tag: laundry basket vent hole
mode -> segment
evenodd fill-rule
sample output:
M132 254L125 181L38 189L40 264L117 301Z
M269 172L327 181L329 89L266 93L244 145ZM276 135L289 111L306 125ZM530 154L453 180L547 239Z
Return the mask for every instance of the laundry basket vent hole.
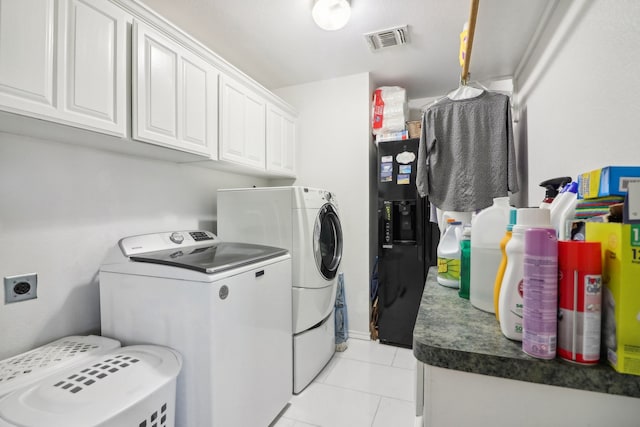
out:
M167 405L168 404L164 403L159 411L155 411L150 415L149 419L144 420L140 422L138 427L163 427L167 426Z
M44 368L50 365L67 360L99 347L96 345L70 340L64 340L46 345L32 351L5 360L0 363L0 382L7 382L23 375L29 374L36 368Z
M77 373L71 375L64 380L57 382L54 386L75 394L81 391L88 386L90 386L98 380L104 379L108 376L139 362L139 360L130 356L124 355L118 355L95 364L91 368L86 368Z

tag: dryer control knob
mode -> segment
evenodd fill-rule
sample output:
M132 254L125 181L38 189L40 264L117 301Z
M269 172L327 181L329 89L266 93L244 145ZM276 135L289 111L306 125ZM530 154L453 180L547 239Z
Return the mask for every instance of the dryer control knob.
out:
M176 232L173 232L170 236L170 240L175 243L177 244L181 244L184 240L184 236L180 233Z

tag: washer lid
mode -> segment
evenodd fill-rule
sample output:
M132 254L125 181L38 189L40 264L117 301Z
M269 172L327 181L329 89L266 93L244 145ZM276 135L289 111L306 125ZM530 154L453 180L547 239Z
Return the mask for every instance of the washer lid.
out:
M286 249L260 245L243 243L223 242L218 242L208 246L178 248L138 254L130 256L130 260L134 261L168 265L210 274L216 273L277 257L289 253Z

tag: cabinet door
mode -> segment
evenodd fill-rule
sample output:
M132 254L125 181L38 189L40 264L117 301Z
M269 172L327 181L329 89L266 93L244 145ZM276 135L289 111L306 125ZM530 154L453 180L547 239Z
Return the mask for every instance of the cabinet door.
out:
M133 28L134 50L133 67L133 138L148 142L165 144L171 146L176 145L178 140L178 115L177 111L178 69L178 55L175 46L159 34L139 22L135 22Z
M265 103L262 98L250 92L248 88L225 76L221 76L220 119L220 159L245 165L264 170L265 166L265 144L266 140L265 129Z
M267 170L273 172L290 176L295 176L295 150L296 122L294 117L275 107L270 104L267 110Z
M51 115L55 113L54 96L54 77L55 0L0 0L0 103L3 109L18 112L29 112L36 115Z
M62 102L65 118L83 125L120 136L126 136L126 60L127 56L126 41L126 27L127 15L123 10L108 2L96 2L92 0L63 0L62 12L64 33L60 44L62 56L61 88Z
M140 22L135 22L133 39L135 40L133 64L133 138L140 140L202 155L216 159L217 132L217 70L199 57Z
M249 92L245 96L245 108L246 114L245 133L245 157L250 164L265 169L265 158L266 130L265 101L260 97Z
M181 82L178 95L180 100L178 108L180 114L178 123L179 135L182 146L196 152L201 152L205 154L210 154L211 159L217 159L218 83L218 72L210 65L196 55L184 53L180 59L180 72Z

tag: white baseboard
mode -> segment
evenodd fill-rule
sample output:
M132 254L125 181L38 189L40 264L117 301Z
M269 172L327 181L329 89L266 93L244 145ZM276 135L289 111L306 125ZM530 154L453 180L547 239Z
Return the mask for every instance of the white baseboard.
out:
M349 330L348 332L349 336L349 338L353 338L358 339L370 341L370 335L367 331L365 334L365 332Z

